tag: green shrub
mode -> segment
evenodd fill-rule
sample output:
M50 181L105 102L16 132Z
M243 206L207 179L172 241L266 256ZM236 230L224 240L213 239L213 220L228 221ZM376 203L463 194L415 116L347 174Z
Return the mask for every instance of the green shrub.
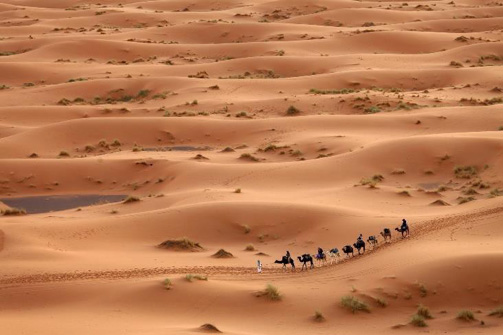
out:
M381 109L379 107L375 106L371 106L369 107L364 109L364 112L367 114L373 114L381 112Z
M370 310L368 306L363 302L357 299L356 297L352 296L343 296L340 302L342 307L343 307L349 310L353 313L355 313L358 311L370 312Z
M137 95L137 98L145 98L149 95L151 91L149 90L140 90Z

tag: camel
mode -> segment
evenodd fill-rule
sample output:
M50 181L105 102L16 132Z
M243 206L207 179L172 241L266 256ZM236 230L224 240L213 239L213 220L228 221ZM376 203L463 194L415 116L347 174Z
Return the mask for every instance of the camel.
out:
M301 271L305 268L307 271L307 265L308 261L310 263L310 267L311 269L314 268L314 265L312 256L308 254L303 254L301 258L301 256L298 256L298 258L299 262L303 263L301 270Z
M402 237L402 238L407 237L410 235L409 229L407 226L405 229L402 227L399 227L395 228L395 230L401 233Z
M292 258L288 258L287 256L283 256L281 260L275 260L275 262L273 263L279 264L283 264L283 268L286 269L286 265L289 264L292 266L292 270L295 270L295 266L294 261Z
M384 230L380 233L383 237L385 242L386 243L389 238L389 242L391 242L391 238L392 238L391 234L391 230L388 228L384 228Z
M378 240L376 236L374 235L372 235L368 237L367 241L369 244L370 246L371 244L372 248L375 248L378 244Z
M334 249L330 249L329 254L329 255L331 259L331 263L329 264L333 264L334 258L336 263L337 264L340 257L339 250L336 248L332 248Z
M321 255L319 254L313 255L314 257L318 262L318 264L322 264L319 266L321 266L325 263L327 262L327 258L325 253L321 254Z
M365 252L365 242L362 240L358 240L357 242L352 245L358 250L359 255L360 255L360 251L363 247L363 252Z
M348 258L349 256L350 253L353 257L354 255L354 250L352 246L351 245L347 245L343 247L342 250L346 255Z

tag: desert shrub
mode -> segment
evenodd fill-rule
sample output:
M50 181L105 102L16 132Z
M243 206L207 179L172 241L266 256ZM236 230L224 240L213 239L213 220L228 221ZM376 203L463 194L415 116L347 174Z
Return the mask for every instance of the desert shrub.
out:
M112 143L110 145L115 147L120 146L121 146L121 142L119 140L115 139L114 139Z
M502 196L503 194L503 190L497 189L495 189L491 191L489 196L492 197Z
M451 61L449 65L453 67L462 67L464 66L460 63L456 61Z
M140 198L139 197L130 195L131 196L129 196L122 202L126 204L127 203L131 203L140 201Z
M415 326L418 327L426 327L427 325L423 316L416 314L412 316L410 323Z
M286 111L286 115L290 116L297 115L300 113L300 110L293 106L289 106L287 110Z
M459 197L458 200L458 204L462 204L476 200L474 197Z
M256 250L253 244L249 244L245 247L245 251L254 251Z
M281 300L281 295L279 292L278 288L274 286L271 284L267 284L267 285L264 291L263 290L263 295L267 297L268 299L276 301Z
M379 107L375 106L371 106L366 108L365 107L364 112L367 114L373 114L381 112L381 109Z
M279 148L275 145L273 144L272 144L268 145L268 146L264 148L264 152L273 151L274 151Z
M490 312L489 315L492 316L503 317L503 306L499 306L501 307L498 307Z
M401 169L396 169L392 171L391 174L396 175L401 175L406 173L405 170Z
M145 98L150 94L150 90L140 90L137 95L137 98Z
M342 307L343 307L349 310L353 313L355 313L358 311L370 312L370 310L368 306L363 302L357 299L356 297L352 296L343 296L340 302Z
M465 321L471 321L475 320L474 313L469 310L461 310L457 315L457 319Z
M477 174L477 168L474 166L456 166L454 169L454 173L456 177L457 178L468 179Z
M255 162L259 161L259 159L251 154L249 153L243 153L240 157L240 159L249 160Z
M325 95L329 94L329 95L348 94L356 92L358 92L353 89L349 89L345 88L346 89L336 90L326 90L314 89L310 89L309 93Z
M163 285L164 286L166 290L170 290L172 287L172 283L170 279L168 278L166 278L165 280L164 278Z
M409 192L406 190L404 190L397 193L400 195L406 196L410 197L411 196Z
M242 226L244 230L245 235L246 234L250 233L251 229L249 225L246 224L242 225Z
M388 304L387 301L381 298L376 298L376 302L379 306L385 308L383 307L387 307Z
M64 151L61 151L58 156L61 157L68 157L70 156L68 152Z
M208 324L204 324L198 328L203 332L214 333L221 333L221 331L215 326L211 324L207 323Z
M371 187L375 187L375 185L379 182L380 182L385 178L381 175L377 174L369 178L363 178L360 180L360 184L363 185L368 185Z
M235 189L234 193L238 193L238 194L242 192L241 189L242 188L239 188Z
M185 277L186 280L190 282L193 282L195 280L203 281L207 281L208 280L207 276L201 275L195 274L197 275L191 274L187 274Z
M325 318L321 311L315 311L314 316L314 320L317 322L321 322L325 321Z
M2 213L5 216L10 216L25 215L26 213L27 212L23 209L17 208L10 208L3 210Z
M187 251L185 250L195 251L203 249L201 245L198 243L193 241L186 237L181 238L172 240L167 240L161 243L158 247L166 249L181 250Z
M428 292L426 286L424 284L420 283L418 283L419 293L421 297L426 297Z
M219 249L216 253L212 255L212 257L219 258L232 258L234 257L233 254L223 249Z
M432 319L432 316L428 308L422 305L419 305L417 311L417 315L421 316L426 319Z

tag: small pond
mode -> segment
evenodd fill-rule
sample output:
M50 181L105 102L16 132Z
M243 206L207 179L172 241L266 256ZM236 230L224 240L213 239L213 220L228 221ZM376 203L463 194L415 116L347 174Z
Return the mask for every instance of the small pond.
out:
M123 201L126 197L126 195L103 195L88 194L84 195L66 195L44 196L37 196L4 198L0 198L0 201L11 207L23 209L29 214L45 213L48 212L57 211L100 204Z

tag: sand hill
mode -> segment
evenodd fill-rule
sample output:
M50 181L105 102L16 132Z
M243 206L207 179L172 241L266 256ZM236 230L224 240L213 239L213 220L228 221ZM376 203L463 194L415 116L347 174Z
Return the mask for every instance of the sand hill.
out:
M496 0L413 1L291 0L266 1L204 0L141 1L7 0L0 1L0 212L0 327L5 334L67 335L172 334L381 334L503 334L503 2ZM353 244L359 234L377 236L380 244L361 255L333 257L304 272L296 256ZM273 262L290 250L298 268L293 272ZM395 229L405 217L409 223L411 236L403 239ZM386 227L392 230L392 242L386 244L379 233ZM263 263L262 274L256 272L257 259Z

